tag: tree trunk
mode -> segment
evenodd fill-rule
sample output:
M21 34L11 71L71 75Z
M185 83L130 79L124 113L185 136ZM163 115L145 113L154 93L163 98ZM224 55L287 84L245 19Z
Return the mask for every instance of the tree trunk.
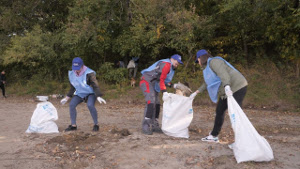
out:
M248 53L248 49L246 37L244 33L242 32L241 38L242 37L243 48L244 56L247 62L246 66L247 65L248 65L250 61L251 60L247 57L249 57Z
M299 79L300 69L299 71L300 67L300 56L299 58L298 53L296 49L294 49L294 51L296 59L295 58L296 62L296 78Z
M293 6L296 10L299 6L299 0L294 0L294 6Z
M191 49L188 51L189 57L188 61L187 61L185 66L183 70L186 70L187 66L188 68L189 63L193 56L192 52L191 54L192 49Z
M127 24L130 25L132 20L132 13L130 5L130 0L127 0L127 10L128 8L127 13L128 17L127 18Z
M299 73L300 65L300 61L298 60L296 64L296 78L299 79L299 75L300 71Z
M247 43L244 37L243 40L243 48L245 57L248 62L248 48Z

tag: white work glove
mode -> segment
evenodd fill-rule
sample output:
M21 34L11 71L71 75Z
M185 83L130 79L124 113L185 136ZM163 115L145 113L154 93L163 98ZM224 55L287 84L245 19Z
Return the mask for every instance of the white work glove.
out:
M99 97L97 97L97 99L101 105L102 103L106 104L106 102L103 98Z
M198 91L197 91L193 93L192 93L189 97L193 99L195 98L198 93Z
M69 98L70 97L66 97L64 98L59 102L62 104L63 105L68 102Z
M227 96L228 97L233 95L233 91L232 93L231 89L229 85L226 85L225 88L225 93Z
M166 92L164 92L163 95L162 99L163 101L167 101L170 97L170 94Z
M173 86L173 88L175 88L176 89L178 84L176 82Z

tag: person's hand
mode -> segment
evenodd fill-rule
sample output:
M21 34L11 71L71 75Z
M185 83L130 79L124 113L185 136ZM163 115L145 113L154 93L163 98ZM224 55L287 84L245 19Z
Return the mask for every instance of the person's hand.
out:
M198 90L196 91L189 96L191 98L195 98L198 93L199 93Z
M176 89L178 85L176 82L173 86L173 88L175 88Z
M166 83L166 86L171 88L173 85L170 81L169 83Z
M60 102L63 106L66 102L67 104L67 102L69 99L69 97L67 97L63 98Z
M163 95L162 99L164 100L162 101L166 101L170 98L170 94L166 92L164 92Z
M97 97L97 99L101 105L102 103L106 104L106 102L103 98L99 97Z
M229 85L226 85L225 88L225 93L227 96L228 97L233 95L233 91L232 93L231 89Z

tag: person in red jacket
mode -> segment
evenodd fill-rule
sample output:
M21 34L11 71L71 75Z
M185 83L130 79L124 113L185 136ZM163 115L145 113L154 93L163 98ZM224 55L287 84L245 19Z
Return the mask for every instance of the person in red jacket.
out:
M159 92L166 92L166 86L172 87L171 82L174 75L175 71L179 64L184 64L181 60L181 56L177 54L172 55L170 59L166 59L160 60L155 63L148 68L143 70L141 79L140 83L140 87L144 95L146 103L144 114L144 118L142 124L142 132L145 134L150 135L154 132L160 132L161 130L159 126L158 120L160 111L160 100L158 97Z

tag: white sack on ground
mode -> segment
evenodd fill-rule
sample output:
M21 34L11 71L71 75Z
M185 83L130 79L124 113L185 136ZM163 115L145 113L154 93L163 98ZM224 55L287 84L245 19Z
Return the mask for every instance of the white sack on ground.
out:
M58 118L57 110L56 109L52 103L48 102L45 101L45 102L38 103L36 108L32 115L30 124L27 130L26 129L26 133L59 133L58 128L55 122Z
M193 118L193 111L192 106L193 98L191 98L174 94L170 93L164 92L163 97L163 102L164 100L163 106L162 127L162 131L167 135L175 137L189 138L189 133L188 128Z
M269 161L274 159L273 152L271 147L265 138L260 135L256 130L247 117L241 108L236 101L232 95L228 99L228 111L230 118L231 124L234 132L235 138L235 142L229 146L233 149L233 150L237 163L248 161L257 161L255 162Z

